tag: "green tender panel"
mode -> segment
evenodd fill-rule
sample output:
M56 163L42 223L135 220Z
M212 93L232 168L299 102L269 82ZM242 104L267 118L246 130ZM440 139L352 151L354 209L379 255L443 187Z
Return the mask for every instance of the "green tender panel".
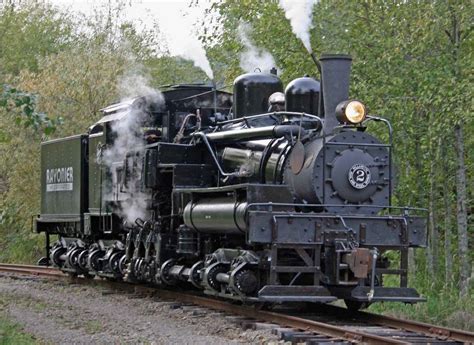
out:
M101 188L101 173L104 180L105 180L106 175L105 171L101 172L101 168L96 159L102 155L98 152L105 143L105 136L103 132L98 133L92 134L89 137L89 170L88 174L89 182L89 211L96 210L100 210ZM106 170L104 166L102 169Z
M84 163L83 161L85 146L82 142L84 137L79 135L53 140L42 143L41 148L41 215L56 215L65 216L80 215L82 211L82 196L83 191L81 178L83 175Z

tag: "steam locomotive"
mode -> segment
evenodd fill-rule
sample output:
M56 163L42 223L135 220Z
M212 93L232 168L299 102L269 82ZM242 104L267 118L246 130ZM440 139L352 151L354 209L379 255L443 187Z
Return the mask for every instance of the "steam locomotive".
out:
M368 115L364 103L349 98L351 59L348 55L322 55L320 61L321 81L306 76L293 80L284 88L276 73L247 73L234 80L233 94L205 85L174 85L158 94L135 98L103 108L103 117L84 134L43 142L41 148L41 213L35 220L35 230L46 234L46 256L38 263L54 266L69 274L200 289L206 294L248 302L278 303L293 302L330 302L342 298L348 307L358 309L378 301L397 301L413 303L425 300L414 289L408 287L408 249L426 246L426 217L413 208L391 206L395 170L392 165L392 127L386 119ZM388 134L388 144L366 131L369 122L378 123ZM386 274L400 277L396 287L383 286ZM390 262L389 257L399 259L399 265ZM51 245L51 235L58 239Z

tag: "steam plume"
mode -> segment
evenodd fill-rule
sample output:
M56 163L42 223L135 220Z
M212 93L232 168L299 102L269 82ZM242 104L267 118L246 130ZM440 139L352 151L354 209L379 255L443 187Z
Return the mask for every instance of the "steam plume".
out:
M126 157L127 153L134 152L142 152L145 145L142 130L142 125L147 115L142 106L134 106L124 110L124 116L119 120L113 122L111 128L115 138L113 145L107 147L103 154L103 162L110 170L115 179L115 183L119 183L117 175L117 167L121 167ZM131 224L135 222L137 218L144 220L148 219L146 198L140 190L141 168L141 163L128 168L131 172L127 184L127 195L131 197L124 200L117 190L107 190L105 194L108 200L112 199L116 201L120 200L120 208L116 211ZM143 75L139 74L137 70L132 69L119 81L119 90L122 96L121 102L131 102L133 98L140 95L144 95L146 102L162 103L164 100L162 94L148 86L148 79Z
M249 34L252 29L249 23L240 22L238 29L238 35L244 46L244 50L240 56L240 66L244 71L249 72L253 72L257 67L264 71L268 72L271 68L276 66L275 61L272 55L267 51L265 49L256 47L249 38Z
M194 30L194 23L198 21L199 19L196 14L189 13L185 2L179 2L177 1L172 3L172 6L176 8L176 12L181 14L179 16L167 17L161 13L157 13L159 21L158 22L166 37L169 47L170 53L173 55L180 56L193 62L195 66L203 70L210 79L213 80L214 76L208 59L206 55L206 52L198 38L198 34Z
M197 40L191 40L187 43L185 48L179 55L186 59L193 61L194 65L202 69L211 80L215 78L209 62L207 58L205 50Z
M285 16L290 22L292 29L293 33L300 39L306 48L309 53L312 53L312 50L310 42L310 30L313 26L312 25L312 11L314 4L318 2L318 0L279 0L280 7L285 11Z

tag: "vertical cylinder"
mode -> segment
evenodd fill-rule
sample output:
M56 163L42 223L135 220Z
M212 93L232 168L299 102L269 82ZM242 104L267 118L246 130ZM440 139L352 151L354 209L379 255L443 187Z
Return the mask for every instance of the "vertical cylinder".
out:
M276 75L267 73L248 73L240 76L235 79L233 87L233 106L234 118L249 116L268 112L268 97L275 92L283 92L283 86L281 80Z
M336 106L341 102L348 99L349 95L349 85L352 59L349 55L329 54L324 54L320 59L322 79L322 87L324 106L324 124L323 129L325 134L330 134L339 123L335 115Z

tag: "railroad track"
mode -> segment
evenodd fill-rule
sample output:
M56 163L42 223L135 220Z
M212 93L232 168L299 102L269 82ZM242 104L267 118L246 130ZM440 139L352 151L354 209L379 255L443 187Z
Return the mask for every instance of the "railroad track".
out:
M112 283L102 280L93 280L110 288L131 291L138 294L159 296L160 299L166 299L178 301L178 307L184 305L210 309L232 315L228 318L246 328L270 328L283 339L293 343L304 342L309 344L336 343L346 344L355 343L386 344L474 344L474 333L460 330L452 329L414 321L410 321L366 312L348 313L347 309L339 307L324 305L318 308L318 312L312 312L307 309L298 311L294 309L276 309L272 311L262 310L249 306L236 305L228 302L187 292L173 291L160 288L117 282ZM42 276L50 278L71 278L55 268L25 265L0 264L0 272L15 274ZM92 280L77 278L74 282L89 283Z
M53 277L63 277L67 276L64 273L57 269L49 267L30 265L5 264L0 264L0 272L5 272L10 273L30 275L44 276Z

